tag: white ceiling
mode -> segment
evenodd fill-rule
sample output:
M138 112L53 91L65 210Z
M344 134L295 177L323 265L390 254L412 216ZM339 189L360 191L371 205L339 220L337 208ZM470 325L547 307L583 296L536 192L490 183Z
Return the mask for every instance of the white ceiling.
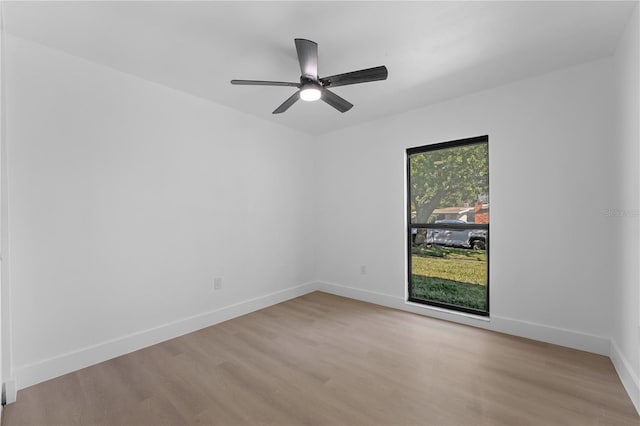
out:
M3 2L5 26L8 33L210 100L253 115L313 134L319 134L564 67L611 55L636 2L339 2L149 2ZM298 102L282 115L271 115L272 111L296 90L290 87L233 86L228 81L234 78L298 82L300 73L293 40L297 37L315 40L319 46L319 73L321 77L385 64L389 71L389 80L335 88L335 92L356 106L343 115L322 102Z

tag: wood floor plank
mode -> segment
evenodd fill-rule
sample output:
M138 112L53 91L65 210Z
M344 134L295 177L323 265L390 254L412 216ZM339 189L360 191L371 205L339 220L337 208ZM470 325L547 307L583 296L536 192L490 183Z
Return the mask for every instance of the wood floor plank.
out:
M20 391L16 403L5 406L2 425L436 425L640 425L640 420L611 363L606 357L439 320L317 292L56 378Z

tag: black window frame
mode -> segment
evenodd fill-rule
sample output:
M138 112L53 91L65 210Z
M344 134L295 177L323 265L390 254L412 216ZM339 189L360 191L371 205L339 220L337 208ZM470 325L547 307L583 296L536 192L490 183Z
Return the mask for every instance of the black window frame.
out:
M416 154L437 150L460 147L483 143L487 145L487 157L488 157L489 141L488 135L479 136L449 141L409 148L406 149L406 200L407 204L406 208L407 220L407 264L408 268L407 289L407 301L410 302L486 317L490 317L490 224L438 224L432 223L430 224L412 223L411 212L411 171L410 156ZM485 246L487 262L486 305L486 311L441 302L422 299L412 297L412 229L486 229L487 233L485 241ZM489 157L487 159L487 169L489 166Z

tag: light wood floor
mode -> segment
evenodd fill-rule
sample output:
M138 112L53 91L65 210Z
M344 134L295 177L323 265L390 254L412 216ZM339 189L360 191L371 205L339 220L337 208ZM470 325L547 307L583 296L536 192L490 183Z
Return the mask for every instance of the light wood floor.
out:
M608 358L601 356L473 328L317 292L42 383L19 392L17 402L4 407L3 425L184 425L526 425L640 425L639 419Z

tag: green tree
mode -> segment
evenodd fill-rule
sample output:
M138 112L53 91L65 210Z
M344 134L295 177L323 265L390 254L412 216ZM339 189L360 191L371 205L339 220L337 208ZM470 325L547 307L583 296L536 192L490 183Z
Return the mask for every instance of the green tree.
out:
M413 223L427 223L434 210L440 206L461 206L467 203L474 205L480 195L488 195L489 184L488 177L488 148L486 143L441 149L414 154L409 157L410 165L410 189L411 209L415 216Z

